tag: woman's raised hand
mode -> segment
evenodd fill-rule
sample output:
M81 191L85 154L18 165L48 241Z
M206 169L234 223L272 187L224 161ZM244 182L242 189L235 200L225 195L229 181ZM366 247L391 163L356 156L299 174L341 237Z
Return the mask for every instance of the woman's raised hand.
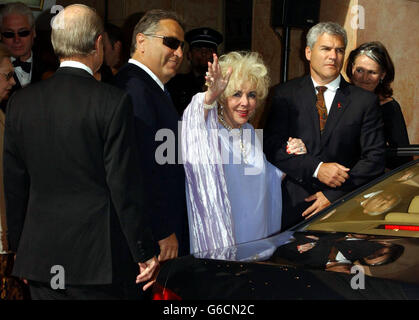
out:
M213 54L213 63L208 62L208 71L205 76L206 84L208 88L205 95L205 104L212 105L216 100L225 90L229 81L232 71L232 67L229 67L224 77L223 77L220 66L218 62L218 58L216 54Z

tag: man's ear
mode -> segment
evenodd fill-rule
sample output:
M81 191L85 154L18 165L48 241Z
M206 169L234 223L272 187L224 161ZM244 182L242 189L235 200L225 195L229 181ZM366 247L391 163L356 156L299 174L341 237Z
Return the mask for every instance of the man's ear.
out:
M98 52L99 52L100 47L102 46L103 49L103 35L100 34L97 38L95 42L95 51Z
M139 32L136 36L137 51L138 50L140 50L140 52L144 52L145 48L146 36L144 34L140 33Z
M307 60L310 61L311 61L311 48L308 46L306 46L305 51L305 55Z
M103 36L101 35L99 35L96 40L94 44L94 54L97 55L101 52L99 51L102 50L102 54L104 53L103 50L104 50L103 45Z

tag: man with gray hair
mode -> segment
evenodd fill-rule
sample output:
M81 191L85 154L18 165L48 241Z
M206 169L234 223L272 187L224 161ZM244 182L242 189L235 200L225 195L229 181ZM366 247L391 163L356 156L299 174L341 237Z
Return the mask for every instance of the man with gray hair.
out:
M14 77L16 83L13 87L11 93L29 84L41 80L42 75L45 71L45 67L42 63L40 57L35 54L32 49L36 35L35 26L35 20L31 9L21 2L7 3L0 12L0 18L1 40L9 49L12 55L11 60L15 69L15 73Z
M116 82L119 87L127 91L133 101L136 133L142 158L138 165L144 173L149 192L150 208L154 236L158 241L160 249L159 262L189 253L189 248L185 187L185 176L182 164L177 163L178 156L177 151L178 123L180 119L165 84L174 77L183 59L184 30L182 21L175 12L156 9L146 12L134 28L131 49L131 59L120 70L116 76ZM167 133L172 134L173 140L167 137L163 144L169 145L167 156L161 151L162 139L157 139L157 133L162 129Z
M153 239L145 206L143 179L138 169L133 127L132 105L127 94L115 87L96 81L93 75L101 66L103 59L103 25L101 19L93 9L83 5L72 5L67 7L55 17L52 33L52 45L61 62L60 67L51 78L22 89L9 100L5 132L4 163L4 175L7 219L10 249L16 253L13 275L28 280L32 299L134 299L140 296L138 283L148 281L142 289L147 289L154 281L159 264L156 257L157 245Z
M384 163L385 145L383 135L383 127L377 97L373 94L347 83L340 74L342 68L347 41L346 31L338 24L333 22L323 22L312 27L307 34L307 45L305 55L310 64L310 75L295 79L274 87L270 114L264 132L264 148L268 160L287 174L283 184L283 199L284 205L282 225L287 228L317 213L347 193L377 177L384 172ZM287 153L287 142L289 137L301 138L307 147L307 155L292 155Z

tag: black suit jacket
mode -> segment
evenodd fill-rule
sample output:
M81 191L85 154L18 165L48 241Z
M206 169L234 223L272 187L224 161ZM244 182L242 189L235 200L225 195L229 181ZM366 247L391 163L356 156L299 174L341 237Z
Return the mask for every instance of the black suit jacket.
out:
M156 254L156 246L153 240L146 213L143 192L143 179L136 167L136 161L133 127L132 106L128 96L115 87L98 82L88 73L81 69L65 67L58 70L51 78L18 91L10 98L6 120L4 158L4 174L7 218L10 249L17 252L13 275L33 280L49 283L52 277L51 268L55 265L63 265L65 272L65 283L73 285L107 284L121 280L135 281L135 274L139 272L137 262L144 262Z
M189 244L187 226L187 219L185 185L185 177L183 165L178 163L178 122L180 118L170 98L148 74L138 66L128 62L120 70L116 76L116 84L121 88L125 89L131 97L134 106L135 126L138 139L141 158L139 166L144 172L148 188L150 203L150 208L153 226L153 233L156 239L161 240L175 232L179 242L179 254L181 255L189 253ZM160 153L169 145L167 156L172 159L172 163L159 164L156 159L156 155ZM171 138L163 137L158 140L156 134L161 129L167 130L163 135L170 134Z
M310 76L304 76L274 87L272 105L264 133L264 148L268 160L287 174L283 186L283 197L284 205L283 216L285 220L284 227L290 226L302 220L301 213L311 204L304 201L306 197L321 190L331 203L349 192L382 174L384 169L385 145L383 135L383 125L377 97L371 93L347 83L342 76L340 86L337 91L329 113L323 134L320 134L318 113L315 105L316 97L314 86ZM339 188L331 188L312 177L320 161L327 162L336 162L350 168L350 178ZM308 154L298 156L286 154L286 143L289 137L301 138L308 149Z

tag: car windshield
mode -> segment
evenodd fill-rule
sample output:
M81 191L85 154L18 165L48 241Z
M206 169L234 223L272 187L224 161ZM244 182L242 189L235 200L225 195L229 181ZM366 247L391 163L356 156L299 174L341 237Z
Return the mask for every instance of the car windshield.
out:
M353 233L359 233L375 235L400 236L405 237L419 237L419 164L416 160L414 164L400 171L394 173L378 183L366 188L362 192L357 193L341 203L332 207L322 214L317 218L306 224L299 230L344 232Z

